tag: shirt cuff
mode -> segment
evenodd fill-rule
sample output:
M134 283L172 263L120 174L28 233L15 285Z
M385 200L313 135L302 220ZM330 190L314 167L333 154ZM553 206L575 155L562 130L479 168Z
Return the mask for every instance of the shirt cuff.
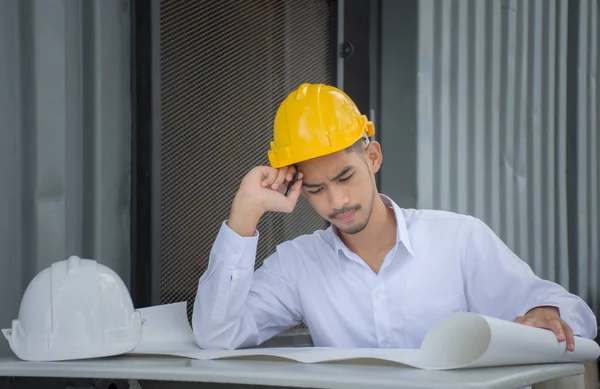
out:
M254 267L256 259L256 254L259 236L258 230L255 231L252 237L243 237L229 227L226 219L222 224L213 247L213 254L220 259L226 267L231 269L238 268Z

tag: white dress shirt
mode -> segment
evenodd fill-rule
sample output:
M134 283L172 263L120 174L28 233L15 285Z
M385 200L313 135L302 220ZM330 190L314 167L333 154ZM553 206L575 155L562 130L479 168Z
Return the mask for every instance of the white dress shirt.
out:
M586 303L557 284L537 277L526 263L517 257L486 224L473 217L444 211L401 209L388 196L380 195L386 205L393 208L397 222L396 244L386 256L378 274L374 273L364 261L346 247L331 227L281 243L258 270L254 271L259 232L252 237L242 237L223 223L212 249L207 270L200 278L193 314L193 326L196 342L204 349L231 349L255 346L292 326L304 322L308 327L315 346L419 348L428 330L438 321L455 313L467 311L512 321L536 306L558 306L561 316L577 335L595 339L597 329L595 316Z

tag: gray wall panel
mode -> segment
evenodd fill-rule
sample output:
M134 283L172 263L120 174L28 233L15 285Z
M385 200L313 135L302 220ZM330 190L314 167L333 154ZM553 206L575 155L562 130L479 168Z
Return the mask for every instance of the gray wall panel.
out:
M384 159L381 169L379 190L388 195L404 207L414 207L416 203L417 174L416 167L417 151L415 147L417 133L416 102L417 81L415 75L417 68L417 41L415 37L418 31L418 21L416 17L418 10L418 3L407 1L383 0L381 4L381 64L382 82L380 88L380 98L381 102L379 123L375 123L377 140L381 142Z
M434 36L430 28L435 22L435 4L431 1L419 3L418 26L418 64L417 123L417 136L416 140L417 162L415 168L417 172L417 197L419 206L429 206L434 204L434 196L436 192L434 173L436 169L433 165L435 161L434 148L434 128L440 128L437 119L438 115L434 115L434 100L438 102L434 95ZM387 132L393 129L384 126L381 130ZM389 103L382 100L382 110ZM386 73L382 71L382 79L386 78ZM382 180L382 186L386 183Z
M112 267L129 285L130 271L129 253L130 223L130 135L131 131L129 13L127 0L95 0L84 2L84 19L93 20L93 23L85 24L85 42L83 56L86 75L84 79L85 100L88 104L84 109L84 128L93 129L83 131L83 161L85 166L83 192L83 243L85 252Z
M446 1L420 0L418 16L418 60L416 102L417 134L415 138L416 162L416 205L421 208L435 208L470 214L482 218L522 258L542 277L556 281L585 298L598 314L600 307L598 297L599 208L598 107L598 2L593 0L541 0L519 1L450 0ZM385 90L399 86L385 81L394 79L393 70L402 69L408 53L386 54L384 46L382 69L382 113L395 103L386 99ZM383 146L391 150L388 133L399 131L393 124L393 116L382 115ZM383 43L402 38L390 26L392 15L386 18L384 12L382 35ZM383 175L382 188L397 186L388 167L387 180ZM393 155L391 159L400 167L412 160Z
M19 25L15 17L18 12L17 1L9 2L0 2L0 186L0 303L2 307L0 311L0 323L4 326L10 323L13 314L17 311L21 287L21 258L23 249L22 224L22 180L20 159L22 147L22 134L18 131L22 122L19 114L21 93L19 82L21 71L19 64L20 50L20 44ZM5 342L0 342L0 355L6 348Z
M129 77L129 19L128 2L121 0L71 1L49 0L2 0L0 4L0 141L0 297L0 327L7 328L16 317L23 292L31 280L38 272L52 263L74 255L95 259L115 270L129 284L129 138L130 134ZM0 342L0 351L7 352L6 342Z
M555 248L554 257L557 263L554 279L570 290L569 268L568 222L567 203L568 205L566 167L567 151L566 147L567 141L567 74L568 30L568 3L564 1L558 1L557 16L556 75L556 91L555 110L556 126L554 151L556 160L554 165L555 183L554 192L556 196L554 209L556 210L554 222L556 227L555 232Z
M600 5L597 1L594 6L595 12L595 25L597 33L593 37L595 44L595 66L590 66L593 70L593 76L595 93L592 93L592 102L590 105L590 110L593 114L596 140L595 144L596 150L594 154L596 161L595 165L596 173L594 177L595 183L595 198L600 199L600 158L597 153L600 153ZM592 281L599 289L600 285L600 272L598 268L598 262L600 259L600 245L599 241L600 233L600 200L596 204L596 208L594 214L596 218L595 229L591 231L592 241L597 243L596 248L595 255L590 256L590 259L594 265L591 273ZM600 299L600 292L597 288L595 292Z
M578 256L578 292L592 301L597 305L599 301L598 290L598 269L597 265L599 244L597 231L598 227L598 220L599 202L596 179L600 173L597 162L597 137L599 129L594 108L595 101L598 97L597 80L595 73L597 66L597 40L599 34L597 20L597 0L580 0L579 5L578 57L577 102L577 154L578 234L577 248Z

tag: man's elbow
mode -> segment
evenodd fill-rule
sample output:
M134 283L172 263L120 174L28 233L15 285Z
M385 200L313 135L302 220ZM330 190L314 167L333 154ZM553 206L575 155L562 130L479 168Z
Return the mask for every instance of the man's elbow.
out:
M234 345L228 340L227 333L223 329L222 323L215 322L209 319L210 315L205 303L198 296L196 299L192 316L192 327L194 340L197 346L205 350L232 350ZM197 294L200 296L201 292Z
M197 346L205 350L232 350L236 349L235 345L221 336L211 334L207 331L202 331L199 329L194 328L194 340Z
M244 347L244 339L239 328L239 323L236 324L227 322L217 323L210 321L207 322L194 317L193 324L193 334L196 345L205 350L233 350Z
M198 346L199 347L204 350L235 350L235 348L231 345L214 338L210 338L202 337L195 336L195 341Z
M254 345L255 336L250 335L254 332L248 328L256 329L253 321L248 322L245 317L239 318L221 318L214 320L207 311L199 303L197 298L194 311L192 317L192 327L195 344L202 349L209 350L233 350Z

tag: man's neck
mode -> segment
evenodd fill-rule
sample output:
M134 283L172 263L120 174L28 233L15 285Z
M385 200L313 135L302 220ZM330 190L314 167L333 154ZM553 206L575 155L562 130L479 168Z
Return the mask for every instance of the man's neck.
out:
M385 205L380 197L381 196L377 196L374 202L370 219L368 225L360 232L356 234L347 234L340 232L340 238L351 251L361 256L371 256L383 253L387 253L394 245L396 241L397 222L393 210Z

